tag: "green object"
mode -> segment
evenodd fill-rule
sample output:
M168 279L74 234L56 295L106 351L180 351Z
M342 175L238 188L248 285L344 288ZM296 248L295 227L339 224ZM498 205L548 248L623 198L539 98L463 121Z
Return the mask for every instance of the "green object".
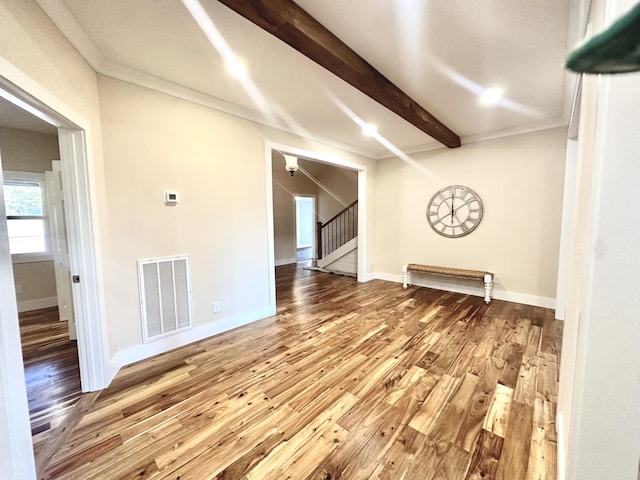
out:
M605 30L592 38L569 54L567 58L566 67L571 70L580 73L607 74L614 74L640 71L640 2L626 14Z

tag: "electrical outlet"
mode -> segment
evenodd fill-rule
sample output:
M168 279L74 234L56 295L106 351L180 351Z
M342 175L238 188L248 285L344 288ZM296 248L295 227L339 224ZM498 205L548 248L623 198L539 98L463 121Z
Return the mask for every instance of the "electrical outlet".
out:
M218 301L217 301L213 303L213 313L219 313L221 308L220 306L220 302Z

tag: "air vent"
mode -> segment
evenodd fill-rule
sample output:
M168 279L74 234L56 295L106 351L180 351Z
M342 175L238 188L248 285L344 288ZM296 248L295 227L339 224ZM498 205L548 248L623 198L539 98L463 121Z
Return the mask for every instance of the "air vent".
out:
M143 342L148 342L174 334L192 327L189 256L173 257L138 260L139 283L143 334Z

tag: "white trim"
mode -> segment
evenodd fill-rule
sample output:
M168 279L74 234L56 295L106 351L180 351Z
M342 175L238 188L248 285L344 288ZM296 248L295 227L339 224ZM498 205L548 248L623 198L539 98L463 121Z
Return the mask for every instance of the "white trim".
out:
M43 298L21 301L20 300L17 304L18 311L19 313L57 306L58 304L57 297L47 297Z
M318 260L318 267L323 268L328 266L357 248L357 237L352 239L321 259Z
M60 156L64 166L62 173L63 191L69 243L71 272L80 277L80 283L72 283L74 311L75 312L82 391L95 391L106 388L105 378L106 352L104 341L107 337L106 326L103 321L104 313L102 279L99 257L99 248L97 239L96 204L94 196L92 164L89 158L90 132L88 128L84 131L59 129Z
M0 96L59 129L60 148L68 173L63 181L67 206L67 220L72 228L69 233L72 270L84 279L83 284L76 284L74 300L78 322L78 346L82 391L98 390L105 387L105 370L107 366L103 345L106 338L101 280L94 210L96 207L93 184L91 136L90 122L5 59L0 56ZM0 454L4 476L8 478L35 478L35 470L26 392L22 371L20 357L20 342L15 292L12 271L4 266L8 253L8 243L5 251L0 253L0 299L0 366ZM6 238L6 228L0 228L0 234ZM5 241L0 240L0 250L5 250ZM14 357L9 361L7 355Z
M247 314L243 314L226 318L168 337L149 343L133 346L120 351L111 359L110 368L114 377L119 369L125 366L190 344L213 336L248 324L271 316L274 314L269 306L268 308L259 309ZM113 377L108 379L110 383Z
M557 411L556 417L557 451L557 480L565 480L566 475L565 458L565 448L564 423L563 416L561 412Z
M45 262L49 262L53 261L53 257L51 253L33 253L29 254L12 254L12 263L15 264L36 263Z
M358 232L357 241L358 249L357 278L358 282L365 282L369 280L368 233L368 187L367 183L368 179L368 173L366 167L358 172Z
M300 136L300 132L293 129L290 125L274 115L268 115L195 90L159 77L131 68L108 59L103 55L87 33L79 23L68 7L61 2L54 0L36 0L40 7L67 39L96 72L104 75L159 92L241 118ZM370 157L376 153L337 141L319 134L309 132L306 138L361 155Z
M567 127L569 122L569 118L564 116L558 118L516 127L498 130L469 136L461 137L461 141L462 145L473 143L482 142L489 140L513 136L526 134L553 129Z
M412 279L412 285L419 286L469 295L485 297L484 283L479 282L477 288L471 285L461 284L454 284L452 281L421 278L419 279ZM551 298L532 295L518 292L513 292L494 288L492 298L500 300L552 309L555 307L555 299ZM393 274L382 272L375 272L373 278L403 284L403 274Z
M540 307L550 309L555 309L556 301L554 298L532 295L519 292L513 292L502 290L494 290L493 298L500 300L516 303Z
M49 220L49 210L47 190L44 172L33 172L13 170L4 170L4 182L10 182L26 184L30 184L37 183L40 189L42 208L42 215L38 216L33 216L33 219L43 220L43 232L45 251L22 253L16 253L11 255L12 263L16 264L21 263L33 263L53 260L50 236L51 236Z
M272 160L272 146L270 142L265 141L264 146L264 151L266 179L266 197L267 239L268 273L269 309L269 314L273 315L276 311L275 267L274 226L273 197ZM292 263L297 262L296 258Z
M572 261L571 253L572 247L571 243L574 224L576 198L576 180L578 160L578 142L574 140L567 140L562 212L561 231L559 250L558 270L557 275L555 318L558 320L565 320L569 278Z
M36 478L36 474L25 384L16 298L6 222L0 222L0 466L3 478L22 479ZM4 198L2 189L0 189L0 217L5 216ZM0 182L2 179L2 171L0 167Z
M358 278L358 281L361 282L367 282L375 279L379 277L377 277L375 272L368 272L361 277L363 278Z
M461 146L502 138L532 133L559 128L567 127L569 120L563 117L528 125L478 134L469 136L461 137ZM435 141L429 143L403 149L403 152L408 155L416 155L422 153L440 149L446 149L446 146ZM384 154L370 157L378 160L398 158L397 156L384 152Z
M297 258L293 257L294 258L289 258L281 259L275 262L275 267L293 264L296 264L297 262Z
M106 355L106 326L103 321L105 317L97 225L97 211L94 183L91 123L81 115L5 59L0 56L0 96L8 100L58 128L60 151L63 164L63 184L70 251L70 264L73 273L80 275L81 283L73 285L74 308L77 320L79 359L82 391L94 391L106 387L105 374L108 367Z

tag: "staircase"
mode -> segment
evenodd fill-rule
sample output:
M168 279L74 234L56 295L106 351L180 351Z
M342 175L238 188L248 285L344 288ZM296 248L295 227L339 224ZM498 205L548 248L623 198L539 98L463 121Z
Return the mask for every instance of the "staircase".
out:
M323 270L348 275L357 275L357 251L358 201L356 200L325 223L318 222L316 227L317 267Z

